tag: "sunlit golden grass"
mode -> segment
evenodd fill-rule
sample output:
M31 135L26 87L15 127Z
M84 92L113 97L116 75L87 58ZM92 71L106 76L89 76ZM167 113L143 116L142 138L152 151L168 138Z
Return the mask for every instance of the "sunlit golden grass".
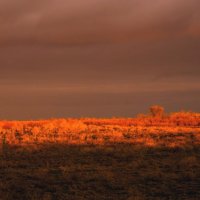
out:
M3 144L18 145L49 143L56 143L75 144L79 145L90 144L102 145L116 143L127 143L136 145L157 146L163 146L172 147L190 145L198 145L200 141L199 130L200 132L200 118L197 114L187 115L182 113L178 115L176 114L169 117L163 118L154 118L150 117L127 119L87 119L58 119L35 121L0 121L0 127L1 147Z
M151 199L200 199L200 115L196 113L175 113L168 116L162 117L141 116L137 118L129 119L121 119L117 118L109 119L57 119L34 121L0 121L0 135L1 143L0 156L0 199L4 200L19 199L34 199L51 200L58 199L76 200L83 199L112 199L131 200L138 199L142 200Z

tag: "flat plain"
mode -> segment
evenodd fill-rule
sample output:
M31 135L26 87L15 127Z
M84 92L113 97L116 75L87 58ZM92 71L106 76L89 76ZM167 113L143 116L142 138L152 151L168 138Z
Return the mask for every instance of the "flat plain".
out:
M164 118L146 117L145 116L132 119L121 119L117 118L109 119L57 119L33 121L0 121L0 128L1 149L0 166L0 200L24 199L36 200L58 200L62 199L77 200L94 199L98 200L115 199L123 200L170 199L200 199L200 118L198 113L177 113Z

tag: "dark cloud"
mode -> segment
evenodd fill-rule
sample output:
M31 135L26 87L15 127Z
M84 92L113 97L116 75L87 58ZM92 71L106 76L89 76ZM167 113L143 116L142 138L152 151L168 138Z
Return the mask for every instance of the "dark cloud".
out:
M142 112L151 104L159 103L164 105L170 110L176 110L176 108L182 108L200 111L197 101L200 97L199 93L200 87L199 77L200 73L200 61L199 57L200 45L200 19L199 8L200 4L198 0L167 0L155 0L151 1L141 0L87 0L83 1L77 0L73 1L59 0L37 0L33 1L21 0L16 1L6 0L0 0L0 88L2 93L1 106L2 113L0 118L32 118L64 116L109 116L116 115L130 116L138 112Z
M10 0L2 0L0 6L1 20L2 24L1 29L1 38L0 40L2 44L27 44L60 45L80 45L124 42L133 41L140 39L162 39L168 37L179 37L185 35L193 36L199 38L199 14L198 10L199 4L198 0L194 0L186 1L182 0L172 1L156 0L149 2L145 0L126 0L128 1L113 0L105 1L93 0L79 1L81 0L71 1L58 0L56 1L37 0L33 2L21 0L14 2Z

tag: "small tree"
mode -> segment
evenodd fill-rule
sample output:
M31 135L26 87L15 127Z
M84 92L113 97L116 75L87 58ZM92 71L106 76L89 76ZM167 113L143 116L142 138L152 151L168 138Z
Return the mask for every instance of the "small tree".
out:
M150 107L150 111L152 116L158 118L162 118L164 114L164 108L163 107L158 105L155 105Z

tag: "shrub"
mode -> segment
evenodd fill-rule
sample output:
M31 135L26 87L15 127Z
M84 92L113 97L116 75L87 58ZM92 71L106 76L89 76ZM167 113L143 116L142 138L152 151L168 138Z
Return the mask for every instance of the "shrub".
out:
M164 108L161 106L155 105L150 107L150 111L152 116L158 118L162 118L164 114Z

